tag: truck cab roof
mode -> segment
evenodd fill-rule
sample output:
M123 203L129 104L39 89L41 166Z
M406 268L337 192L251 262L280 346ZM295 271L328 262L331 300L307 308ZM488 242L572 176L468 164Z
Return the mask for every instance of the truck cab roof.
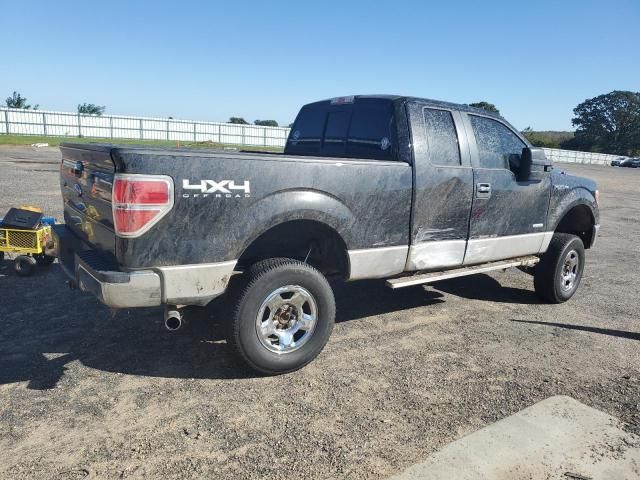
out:
M406 105L421 106L444 110L458 111L492 118L508 126L516 136L521 137L520 133L497 114L469 106L415 97L395 95L352 95L327 99L307 104L302 107L295 120L285 146L285 154L292 155L374 159L379 160L400 160L408 162L410 154L402 149L402 145L410 143L408 130ZM524 144L528 144L525 139L521 138Z
M444 108L472 113L480 114L504 120L502 116L493 112L465 104L460 104L444 101L412 96L389 94L364 94L362 95L355 95L336 97L330 98L307 104L308 105L320 104L328 102L334 102L338 99L353 99L353 101L360 99L377 99L393 101L406 101L418 103L434 107Z

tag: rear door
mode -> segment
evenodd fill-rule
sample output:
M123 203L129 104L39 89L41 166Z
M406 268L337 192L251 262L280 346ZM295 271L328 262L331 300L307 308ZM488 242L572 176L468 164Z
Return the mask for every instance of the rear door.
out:
M469 217L472 204L473 186L473 174L465 132L459 112L449 109L425 105L417 102L408 104L414 157L414 199L411 226L411 243L406 267L408 271L423 270L453 267L462 264L468 237Z
M97 250L113 255L115 251L115 239L111 198L114 173L115 169L110 155L111 147L101 146L61 145L62 161L60 174L61 190L64 206L64 219L67 226L79 237Z
M546 172L541 180L518 182L516 176L522 149L527 145L509 125L495 118L474 114L462 113L468 135L474 176L473 206L471 210L469 239L464 264L475 264L525 255L539 253L543 244L549 237L546 225L551 183L550 173Z

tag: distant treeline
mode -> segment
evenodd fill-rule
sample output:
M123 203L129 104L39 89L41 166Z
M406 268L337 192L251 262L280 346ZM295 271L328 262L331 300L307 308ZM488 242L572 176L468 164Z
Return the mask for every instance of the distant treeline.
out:
M574 108L574 117L571 124L576 128L576 132L552 131L534 131L528 127L522 132L533 145L541 147L623 155L632 156L640 154L640 92L624 91L615 91L585 100ZM488 102L484 101L469 105L497 113L500 113L496 106Z
M640 92L624 91L616 90L584 101L574 108L574 117L571 122L576 128L576 132L558 131L534 131L529 127L522 132L534 146L543 147L632 156L640 154ZM12 108L37 110L38 106L29 104L26 98L16 91L4 101L7 107ZM102 115L106 107L89 103L84 103L77 106L78 114ZM468 105L499 114L499 109L493 104L486 101L480 101ZM278 127L278 122L274 120L255 120L254 125ZM243 117L231 117L228 123L241 124L250 124Z
M527 128L521 132L533 145L537 147L570 149L575 136L574 132L566 131L535 131L530 128Z
M592 98L587 99L574 108L574 117L571 124L576 128L575 133L565 132L535 132L527 128L524 133L532 144L551 148L558 146L564 149L632 156L640 154L640 92L622 91L615 91Z

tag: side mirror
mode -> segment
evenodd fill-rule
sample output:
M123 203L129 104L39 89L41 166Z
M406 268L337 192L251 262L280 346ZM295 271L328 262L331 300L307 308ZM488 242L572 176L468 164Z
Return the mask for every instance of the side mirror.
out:
M532 181L541 180L545 172L550 171L551 163L546 157L543 148L525 147L522 151L517 177L517 181Z

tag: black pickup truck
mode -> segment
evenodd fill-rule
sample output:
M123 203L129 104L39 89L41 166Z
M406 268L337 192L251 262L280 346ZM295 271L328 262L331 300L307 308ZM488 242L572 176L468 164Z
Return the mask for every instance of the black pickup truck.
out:
M92 293L111 308L165 306L165 325L172 330L180 327L185 306L204 306L227 291L229 340L252 368L271 375L303 367L320 353L332 332L335 313L334 297L327 276L348 280L384 278L391 289L516 266L534 276L535 291L546 301L557 303L568 300L579 286L585 263L585 250L593 246L599 229L598 192L593 181L555 171L541 149L533 148L514 127L497 115L463 105L401 96L350 96L317 102L302 107L292 128L283 154L79 144L62 144L61 183L66 225L55 228L55 250L73 285Z

